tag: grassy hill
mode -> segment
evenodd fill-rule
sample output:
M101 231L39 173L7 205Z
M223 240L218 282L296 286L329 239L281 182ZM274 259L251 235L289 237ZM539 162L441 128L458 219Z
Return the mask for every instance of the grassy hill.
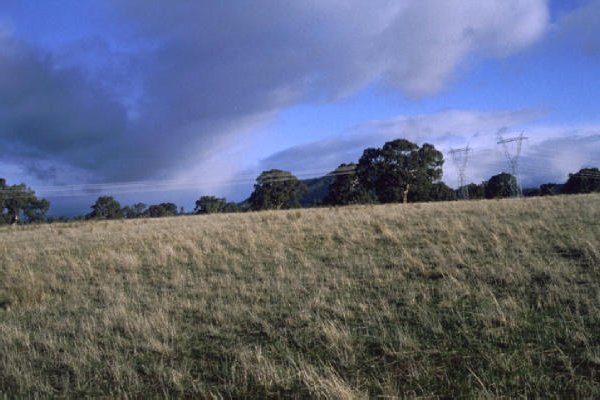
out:
M203 397L284 397L373 398L377 396L539 396L600 397L600 195L584 195L506 200L353 207L103 222L91 222L0 228L0 393L8 397L103 395L137 397L148 395Z

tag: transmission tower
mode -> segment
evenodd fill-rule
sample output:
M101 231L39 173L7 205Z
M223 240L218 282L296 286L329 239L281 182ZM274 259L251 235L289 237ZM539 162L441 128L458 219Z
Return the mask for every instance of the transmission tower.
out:
M529 138L524 136L524 131L519 136L515 137L509 138L504 139L501 133L498 133L498 140L497 144L502 144L511 172L511 174L515 177L516 181L516 192L519 197L522 197L522 188L518 168L519 158L521 153L522 143L523 141ZM516 145L516 150L515 154L511 154L508 144L514 142Z
M469 199L468 189L466 185L466 169L469 157L469 155L472 150L468 145L467 147L458 149L452 149L448 152L452 157L452 158L457 170L461 198L465 200Z

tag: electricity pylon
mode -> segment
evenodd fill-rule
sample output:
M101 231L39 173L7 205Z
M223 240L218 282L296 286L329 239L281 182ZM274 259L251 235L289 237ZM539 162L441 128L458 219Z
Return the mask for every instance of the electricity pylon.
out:
M502 144L511 172L511 173L515 178L517 187L515 188L517 193L518 197L522 197L522 188L518 169L519 165L519 159L521 152L522 146L522 142L529 138L524 136L524 132L521 132L520 136L509 138L504 139L501 133L498 133L498 140L497 144ZM516 151L514 155L509 151L508 143L512 143L516 143Z
M462 199L466 200L469 198L468 189L466 185L466 169L469 157L469 155L472 150L468 145L467 147L458 149L452 149L448 152L452 157L452 158L457 170L460 191L460 195Z

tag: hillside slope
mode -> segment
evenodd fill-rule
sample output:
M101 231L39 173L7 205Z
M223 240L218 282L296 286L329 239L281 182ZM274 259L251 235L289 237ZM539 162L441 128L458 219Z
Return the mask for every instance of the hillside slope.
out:
M142 397L149 392L173 396L372 398L378 396L561 396L600 397L600 195L584 195L508 200L351 207L103 222L92 222L0 228L0 392L9 397L111 395Z
M302 180L305 185L307 189L303 195L300 200L300 204L304 207L309 207L323 203L329 191L329 187L334 181L336 177L327 175L322 177Z

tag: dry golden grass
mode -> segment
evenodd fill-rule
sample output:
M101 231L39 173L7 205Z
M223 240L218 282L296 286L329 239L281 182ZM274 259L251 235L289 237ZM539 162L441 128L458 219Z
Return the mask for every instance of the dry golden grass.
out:
M102 395L130 397L153 395L217 398L248 397L372 398L379 396L600 396L600 196L594 195L509 200L352 207L138 220L75 223L0 228L0 304L0 355L0 393L9 397Z

